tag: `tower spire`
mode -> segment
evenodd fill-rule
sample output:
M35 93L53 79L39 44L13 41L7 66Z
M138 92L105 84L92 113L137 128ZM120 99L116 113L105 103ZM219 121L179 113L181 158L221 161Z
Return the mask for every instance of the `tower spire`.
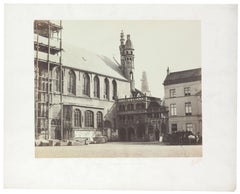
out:
M143 93L147 96L151 96L150 90L149 89L147 77L146 71L144 71L142 72L142 76L141 83L142 81L141 89Z
M130 82L131 91L135 91L134 70L134 50L132 42L130 38L130 34L127 34L127 39L125 43L124 35L123 30L120 34L120 46L119 46L121 61L121 67L122 73L126 79Z

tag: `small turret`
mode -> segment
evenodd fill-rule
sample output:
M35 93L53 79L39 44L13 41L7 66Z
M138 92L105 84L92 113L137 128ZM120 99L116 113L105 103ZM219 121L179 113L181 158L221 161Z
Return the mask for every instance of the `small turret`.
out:
M127 49L134 50L133 45L130 38L130 36L128 33L127 38L125 45L125 49Z

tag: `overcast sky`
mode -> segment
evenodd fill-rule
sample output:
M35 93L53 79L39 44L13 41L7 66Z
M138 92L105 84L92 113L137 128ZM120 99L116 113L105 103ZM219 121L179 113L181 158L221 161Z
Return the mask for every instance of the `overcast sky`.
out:
M146 21L116 21L112 20L106 21L74 21L63 21L63 49L64 47L64 41L75 46L86 49L100 55L104 55L112 59L114 57L120 62L119 46L120 42L120 33L122 29L126 35L130 33L135 52L135 83L137 88L141 90L141 79L143 70L147 72L148 83L152 96L163 98L164 96L164 88L162 84L166 76L167 67L169 66L170 72L179 71L201 67L201 25L200 21L166 21L162 20Z

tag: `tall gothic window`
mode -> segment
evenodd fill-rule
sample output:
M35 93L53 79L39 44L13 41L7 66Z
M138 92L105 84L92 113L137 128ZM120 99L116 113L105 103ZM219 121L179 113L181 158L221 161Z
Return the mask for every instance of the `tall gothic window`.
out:
M100 96L100 87L99 80L98 76L95 76L94 79L94 97L95 97L99 98Z
M55 72L55 91L60 92L61 84L61 77L60 70L58 67Z
M115 99L116 101L117 95L117 84L115 80L112 81L113 90L113 94L112 99Z
M91 111L85 111L85 127L94 127L94 121L93 112Z
M104 84L104 97L105 99L109 99L109 80L106 78L105 77Z
M68 87L68 91L70 94L74 94L75 96L76 92L76 77L73 71L69 71L69 76Z
M90 96L90 79L88 74L86 72L83 76L83 94L89 96Z
M103 126L103 116L102 112L98 111L97 114L97 128L102 128Z
M74 126L76 127L80 127L81 125L81 113L79 109L76 109L74 112Z

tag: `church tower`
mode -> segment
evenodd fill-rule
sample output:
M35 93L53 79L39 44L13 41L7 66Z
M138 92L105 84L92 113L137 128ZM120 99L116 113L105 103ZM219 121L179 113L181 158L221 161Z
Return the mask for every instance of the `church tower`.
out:
M121 60L121 68L122 72L125 77L125 78L129 80L131 84L131 90L134 91L135 91L134 70L134 50L133 45L131 41L129 33L127 36L127 39L124 45L125 38L124 40L124 34L125 33L121 32L120 37L120 47L119 45Z

